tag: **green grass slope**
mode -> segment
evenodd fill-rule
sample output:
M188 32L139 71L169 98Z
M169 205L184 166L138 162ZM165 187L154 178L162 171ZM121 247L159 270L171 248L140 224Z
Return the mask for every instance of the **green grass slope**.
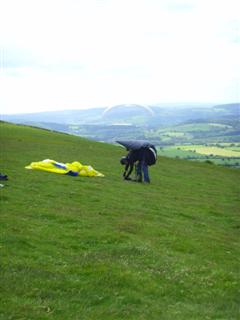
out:
M240 171L202 163L197 163L160 157L157 164L150 168L152 183L148 185L122 181L119 159L126 152L122 148L101 143L93 142L76 137L33 128L0 123L0 172L8 174L9 179L1 189L0 240L0 319L54 319L63 320L156 319L239 319L239 262L240 258L239 186ZM24 169L27 164L48 158L63 162L79 161L84 164L88 164L105 174L104 178L92 178L74 177Z

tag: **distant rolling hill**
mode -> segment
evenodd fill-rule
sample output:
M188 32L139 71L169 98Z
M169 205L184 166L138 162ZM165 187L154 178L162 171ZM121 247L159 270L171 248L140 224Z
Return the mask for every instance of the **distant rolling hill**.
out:
M16 123L21 123L25 124L31 122L39 123L39 122L64 124L81 123L93 123L101 118L105 108L91 108L93 109L75 110L69 110L57 111L43 112L31 113L21 114L5 115L1 115L1 119L6 121L10 121Z
M156 126L163 125L170 125L179 123L186 121L199 119L216 118L227 116L239 117L240 113L240 103L232 103L234 104L229 104L213 106L197 105L164 105L159 106L149 105L138 105L134 104L130 105L125 104L111 107L112 108L96 108L80 110L68 110L47 112L7 115L1 115L1 120L9 121L17 123L37 122L44 122L66 124L111 124L119 123L124 124Z
M215 105L211 106L207 105L171 105L150 106L134 104L128 105L126 104L118 105L108 108L99 108L83 110L70 110L29 114L7 115L2 115L1 119L7 121L35 126L57 131L78 135L94 140L100 141L113 142L118 138L131 139L143 139L147 138L157 145L174 144L175 140L172 138L167 140L162 138L160 132L165 130L178 131L178 126L187 124L193 126L197 123L196 127L200 128L199 123L212 123L226 125L221 127L209 127L209 137L213 137L212 142L214 142L214 134L218 137L216 141L219 142L220 137L224 136L223 141L239 141L239 125L240 103L231 103L233 104ZM194 129L194 133L187 136L208 142L208 132L199 130L198 133ZM188 139L185 139L186 135L182 135L182 142L192 142Z

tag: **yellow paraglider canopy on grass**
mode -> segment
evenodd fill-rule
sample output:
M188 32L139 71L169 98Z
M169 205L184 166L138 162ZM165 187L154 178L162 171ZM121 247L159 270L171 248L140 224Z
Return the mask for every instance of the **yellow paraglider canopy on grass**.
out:
M37 162L33 162L29 165L24 168L29 169L31 169L44 171L57 173L62 174L67 174L73 176L75 176L94 177L98 176L99 178L105 176L101 173L95 170L92 166L88 165L83 165L79 162L76 161L71 163L66 163L66 164L54 161L55 160L45 159L45 160Z

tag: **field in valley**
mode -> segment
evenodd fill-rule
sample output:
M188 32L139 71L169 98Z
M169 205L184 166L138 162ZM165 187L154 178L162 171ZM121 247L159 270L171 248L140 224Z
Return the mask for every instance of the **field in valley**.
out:
M199 161L204 161L211 162L218 165L222 165L231 167L240 168L240 143L224 143L220 144L202 145L179 145L159 148L158 151L160 155L175 158Z

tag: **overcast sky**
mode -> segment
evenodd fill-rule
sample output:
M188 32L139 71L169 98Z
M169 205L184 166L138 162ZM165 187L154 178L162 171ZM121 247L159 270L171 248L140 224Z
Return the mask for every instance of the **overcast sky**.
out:
M98 107L127 103L139 103L146 104L172 102L199 102L222 103L240 102L240 46L239 23L240 1L236 0L20 0L0 0L0 107L1 113L35 112L39 111Z

